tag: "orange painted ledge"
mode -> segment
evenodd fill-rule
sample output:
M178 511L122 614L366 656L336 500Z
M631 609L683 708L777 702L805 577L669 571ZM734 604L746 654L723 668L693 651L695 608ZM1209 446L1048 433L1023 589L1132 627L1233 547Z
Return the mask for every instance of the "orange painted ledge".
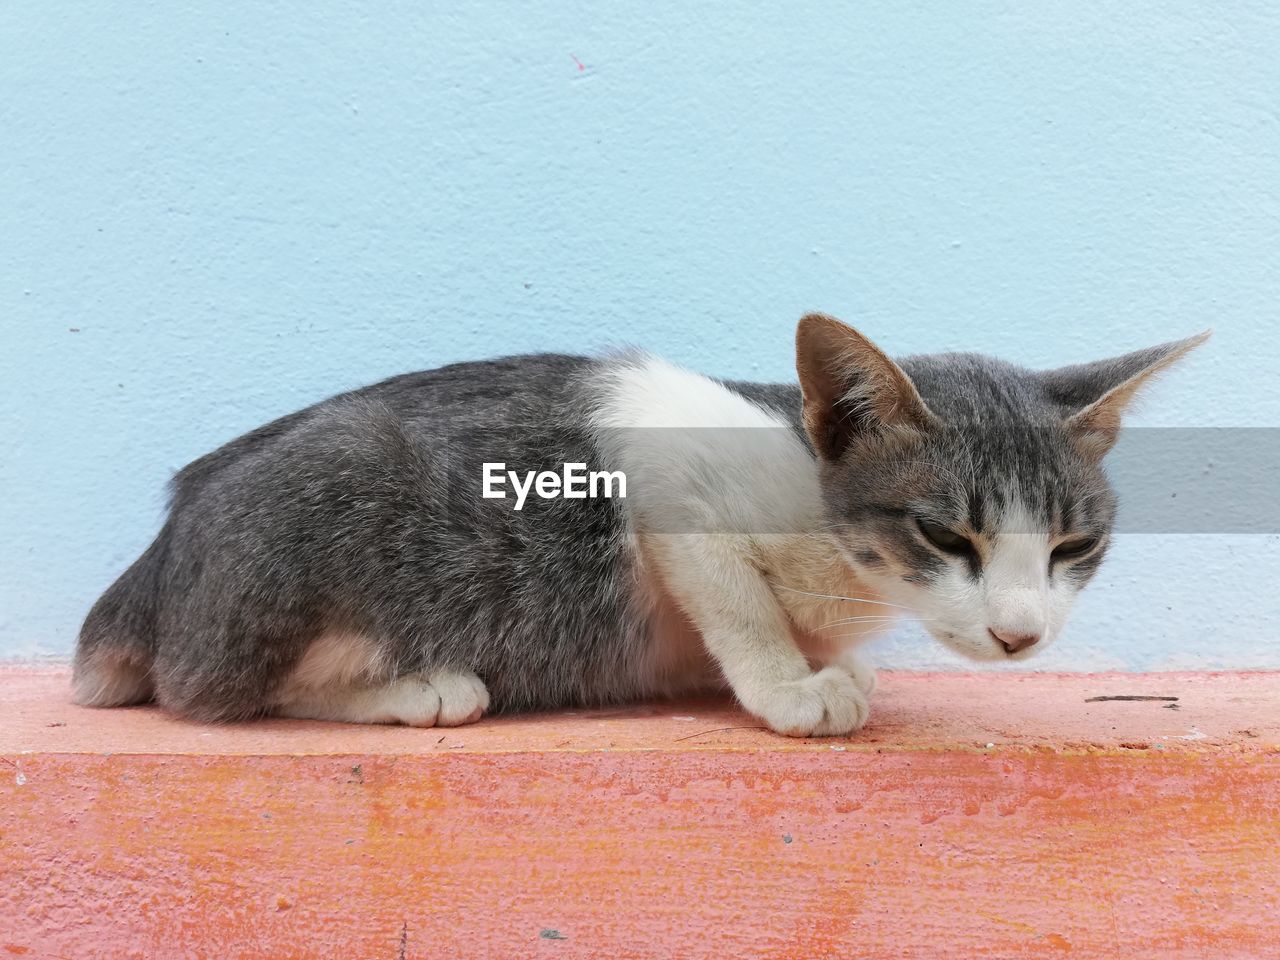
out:
M849 739L790 740L772 736L727 702L697 701L491 720L451 731L356 727L281 720L213 729L173 720L152 709L93 711L69 705L65 669L0 668L0 957L555 958L1047 957L1280 958L1280 674L1035 675L882 674L869 728Z

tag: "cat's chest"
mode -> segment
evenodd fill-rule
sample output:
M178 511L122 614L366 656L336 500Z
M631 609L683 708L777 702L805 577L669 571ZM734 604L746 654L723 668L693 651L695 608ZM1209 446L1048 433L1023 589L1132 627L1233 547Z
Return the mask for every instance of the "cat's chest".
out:
M762 545L766 580L791 623L797 643L811 659L829 663L843 650L866 641L890 628L898 619L898 608L885 602L875 590L857 577L829 538L816 535L783 538Z
M881 601L878 595L854 575L829 538L818 535L782 535L741 541L743 557L758 570L773 597L787 618L792 640L814 664L833 664L845 650L893 626L896 608ZM721 687L724 679L706 649L698 629L673 598L673 591L653 575L646 589L650 643L646 684L653 692L670 694ZM647 564L649 574L656 574L657 564ZM680 575L669 568L666 576Z

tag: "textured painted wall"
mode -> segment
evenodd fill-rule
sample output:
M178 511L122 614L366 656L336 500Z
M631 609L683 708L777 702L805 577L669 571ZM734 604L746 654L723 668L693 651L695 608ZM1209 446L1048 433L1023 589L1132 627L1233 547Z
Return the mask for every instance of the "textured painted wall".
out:
M924 9L893 4L716 5L714 15L677 2L483 4L463 11L418 4L166 4L120 9L99 3L9 1L0 12L0 655L68 653L85 608L158 528L165 479L183 463L252 426L333 392L405 370L504 352L639 343L709 373L786 378L793 321L804 309L823 308L855 321L895 352L977 348L1033 365L1081 360L1216 326L1213 344L1153 391L1141 422L1154 425L1277 425L1280 279L1280 11L1267 2L1078 4L1060 10L1008 2ZM1057 668L1280 667L1274 635L1280 537L1126 535L1061 642L1040 663ZM881 659L953 664L908 633Z

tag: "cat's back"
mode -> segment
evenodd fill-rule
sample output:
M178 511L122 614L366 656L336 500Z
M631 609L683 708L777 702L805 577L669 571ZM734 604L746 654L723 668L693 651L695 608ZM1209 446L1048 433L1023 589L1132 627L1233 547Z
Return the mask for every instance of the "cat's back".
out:
M338 431L373 430L389 426L399 433L418 436L425 443L463 442L481 437L523 437L529 442L546 442L556 435L579 433L589 400L589 385L593 371L602 361L583 356L544 353L455 363L431 369L397 375L367 386L343 392L275 420L230 441L187 465L173 478L174 501L193 495L231 470L271 454L285 441L296 441L301 433L328 434Z
M575 402L589 374L601 361L585 356L543 353L455 363L432 369L395 376L363 388L341 394L325 403L356 397L381 402L404 417L430 416L464 425L482 425L513 418L528 419Z

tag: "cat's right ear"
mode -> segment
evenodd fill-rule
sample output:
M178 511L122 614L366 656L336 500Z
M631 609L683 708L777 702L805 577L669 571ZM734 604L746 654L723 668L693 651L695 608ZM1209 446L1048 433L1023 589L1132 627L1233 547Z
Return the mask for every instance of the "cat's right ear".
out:
M823 458L834 461L840 457L856 437L869 433L905 433L922 431L937 421L904 371L867 338L835 318L814 312L801 318L797 330L797 369L803 397L803 423L814 447Z
M1105 455L1118 440L1122 415L1147 383L1208 339L1212 331L1205 331L1198 335L1100 361L1041 372L1038 376L1048 396L1069 411L1064 422L1078 449L1087 457L1096 460Z

